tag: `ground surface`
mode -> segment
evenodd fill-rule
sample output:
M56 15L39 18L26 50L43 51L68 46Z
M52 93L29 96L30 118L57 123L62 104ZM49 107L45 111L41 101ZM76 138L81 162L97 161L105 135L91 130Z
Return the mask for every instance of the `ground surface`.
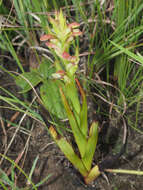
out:
M12 159L16 159L24 148L29 136L28 144L19 164L28 173L36 156L39 156L38 162L35 170L33 176L33 182L37 183L49 174L53 174L46 182L43 186L39 187L39 190L85 190L83 189L92 190L94 189L99 190L139 190L143 189L143 177L134 175L112 174L104 174L97 178L92 184L87 186L83 183L82 179L78 173L66 159L57 147L48 134L46 127L38 123L39 122L30 121L27 117L22 124L23 128L27 127L26 123L31 122L31 126L33 123L33 129L28 129L30 132L30 136L20 131L16 134L15 138L6 155ZM142 135L131 128L128 128L128 140L127 144L126 151L116 163L116 168L129 169L143 170L143 151L142 147L143 143L143 139ZM16 131L16 127L7 127L5 120L3 123L5 126L5 132L1 122L0 133L0 152L3 153ZM103 140L99 140L98 148L95 154L95 162L100 162L105 154L107 157L109 153L110 154L112 146L109 144L104 147ZM21 95L17 94L18 90L11 78L7 77L7 74L3 74L0 79L0 85L8 89L16 95L19 96ZM16 112L11 110L5 109L1 109L0 112L1 117L5 119L10 120L13 115ZM5 159L0 166L5 172L9 171L10 165ZM18 176L17 184L22 187L25 183L25 179L21 176ZM107 127L110 128L121 129L122 125L115 126L117 122L115 122L115 125L109 122ZM109 133L111 139L115 139L119 136L117 133L113 133L112 136ZM18 122L22 116L20 114L14 122ZM7 106L7 104L1 101L0 104L2 106ZM1 91L0 94L5 96L5 93ZM143 126L143 124L140 124L140 130ZM131 112L135 112L132 109ZM104 133L103 137L106 135Z

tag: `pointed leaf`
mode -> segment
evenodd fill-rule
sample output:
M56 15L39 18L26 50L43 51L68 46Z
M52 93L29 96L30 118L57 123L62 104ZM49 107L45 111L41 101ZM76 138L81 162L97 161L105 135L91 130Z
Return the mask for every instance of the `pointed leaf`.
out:
M65 109L69 120L70 125L72 129L73 134L77 145L79 149L79 151L81 155L81 157L83 157L85 153L85 149L87 141L86 140L86 139L82 133L82 132L79 127L75 117L72 111L71 110L66 98L62 90L63 89L60 89L61 95Z
M76 82L79 88L81 96L82 96L82 107L80 113L80 126L81 130L85 137L87 137L88 126L87 121L87 102L85 94L78 80L76 78Z
M60 11L58 15L58 18L60 22L60 26L59 27L61 28L61 32L64 28L65 30L67 26L66 25L66 19L63 14L62 9L60 9Z
M81 160L74 151L72 147L68 141L64 138L62 137L58 137L58 135L55 129L51 126L49 129L51 135L54 139L55 141L58 145L61 150L72 164L74 165L74 167L78 169L83 176L85 176L89 173L88 172L83 164Z
M92 161L95 151L97 143L98 137L98 122L93 122L90 128L89 132L89 136L88 141L86 146L85 155L82 160L83 160L84 163L88 171L89 169L90 171L91 167Z
M67 83L65 89L66 87L66 95L70 100L71 104L72 102L72 107L74 112L78 117L80 113L80 104L79 100L78 93L74 80L75 79L71 79L72 81ZM79 117L78 120L80 119ZM78 124L80 124L79 122Z

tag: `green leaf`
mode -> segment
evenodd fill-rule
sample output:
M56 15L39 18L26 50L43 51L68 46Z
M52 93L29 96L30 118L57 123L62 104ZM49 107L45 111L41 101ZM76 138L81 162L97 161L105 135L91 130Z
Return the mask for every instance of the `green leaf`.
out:
M61 8L58 16L60 18L58 18L60 23L59 27L61 28L61 32L63 29L66 30L67 25L66 24L66 19L63 14L62 10ZM64 31L64 32L65 32L66 31Z
M48 111L52 114L56 116L61 119L65 119L66 117L66 115L63 104L61 100L60 92L59 91L59 83L60 81L51 80L49 79L50 80L45 80L43 84L42 86L41 84L40 91L41 96L43 103L43 104ZM61 83L60 83L61 86L63 84Z
M81 111L80 114L80 127L82 132L85 137L87 136L87 131L88 127L87 122L87 106L86 99L83 100Z
M65 109L69 120L70 125L72 129L73 134L77 145L78 146L81 157L83 157L85 153L86 143L87 143L86 138L83 134L79 126L73 113L71 110L66 98L62 90L63 89L60 89L61 95Z
M34 87L39 84L42 80L42 79L39 75L39 74L33 71L31 72L26 72L18 76L15 81L17 85L21 87L22 89L21 93L23 93L27 92L33 88L31 87Z
M91 168L92 161L95 151L97 143L98 137L98 122L93 122L90 128L89 132L89 136L88 141L86 146L85 155L82 160L83 160L85 167L86 165L87 170L90 170Z
M69 99L71 104L72 104L73 111L75 112L75 115L76 113L78 117L80 113L80 104L78 94L77 88L75 83L74 79L72 80L71 78L71 82L67 83L65 87L66 89L65 93L67 98ZM79 120L79 118L76 119Z
M85 176L89 173L88 172L83 164L81 160L74 151L72 147L68 141L64 138L62 137L58 137L58 136L54 128L52 127L50 127L49 130L51 135L54 139L55 141L58 145L61 150L72 164L74 165L74 167L78 169L83 176Z
M40 65L38 69L38 71L40 75L43 79L47 79L47 78L51 77L52 74L55 73L55 69L53 65L54 64L50 64L52 63L46 59L42 59L42 63Z
M80 113L80 127L82 132L85 137L87 137L88 126L87 119L87 102L85 94L78 80L76 79L77 84L79 88L81 96L82 96L82 105Z

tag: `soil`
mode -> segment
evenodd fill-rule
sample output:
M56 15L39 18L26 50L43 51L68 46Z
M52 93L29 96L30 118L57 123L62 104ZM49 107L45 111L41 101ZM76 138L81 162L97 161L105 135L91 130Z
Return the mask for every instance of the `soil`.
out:
M10 158L14 160L19 159L18 164L28 175L35 159L38 155L38 161L35 168L34 172L32 176L32 181L36 184L38 183L47 176L51 175L44 184L39 187L38 190L96 190L139 190L143 189L143 177L141 176L120 174L104 173L100 176L93 182L89 185L85 185L81 176L73 167L60 151L49 135L46 127L40 123L30 119L31 118L26 117L22 123L22 127L25 128L26 134L22 129L18 131L6 155ZM129 169L132 170L143 170L143 140L142 135L135 130L128 126L128 139L126 149L124 153L116 163L115 168ZM99 163L106 157L112 154L114 149L116 151L118 143L117 139L121 140L120 135L118 139L119 130L123 130L122 122L115 122L111 118L107 125L102 125L102 129L107 128L109 132L105 130L101 130L101 133L99 133L99 141L97 149L95 155L94 162ZM7 109L0 109L0 115L3 120L1 120L0 129L0 153L4 153L9 143L13 137L17 128L14 126L7 126L6 120L10 120L15 113L15 111ZM21 95L17 93L18 89L15 85L11 78L6 74L2 73L0 77L0 86L4 87L14 94L20 98ZM18 170L14 170L16 171L17 178L15 182L19 187L26 187L26 179L20 174ZM10 177L10 167L11 165L8 161L4 159L0 166ZM20 115L13 121L18 124L19 120L20 121L22 114L18 114ZM108 133L109 140L110 144L104 141ZM7 104L0 100L0 106L7 106ZM7 95L1 90L0 95ZM140 125L140 129L143 127L143 123ZM21 159L19 155L24 151L21 157ZM129 114L135 111L131 110ZM28 189L32 189L29 185ZM28 122L31 127L28 127ZM114 129L116 133L113 133Z

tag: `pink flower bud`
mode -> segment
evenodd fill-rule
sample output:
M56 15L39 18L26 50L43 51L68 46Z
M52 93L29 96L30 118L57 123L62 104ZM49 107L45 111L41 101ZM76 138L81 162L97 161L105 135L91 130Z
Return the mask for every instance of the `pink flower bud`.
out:
M55 39L55 36L50 34L46 34L42 36L41 35L40 41L46 41L51 39Z
M82 32L78 29L74 29L72 33L72 36L77 36L82 35Z
M70 56L70 54L66 52L63 52L62 57L68 61L72 62L76 62L77 57L75 56Z
M49 42L47 42L44 44L50 48L56 49L58 47L54 44Z
M75 22L68 24L68 27L73 29L79 27L81 25L79 23Z
M67 60L69 60L70 56L71 57L69 53L65 52L63 52L62 57Z

